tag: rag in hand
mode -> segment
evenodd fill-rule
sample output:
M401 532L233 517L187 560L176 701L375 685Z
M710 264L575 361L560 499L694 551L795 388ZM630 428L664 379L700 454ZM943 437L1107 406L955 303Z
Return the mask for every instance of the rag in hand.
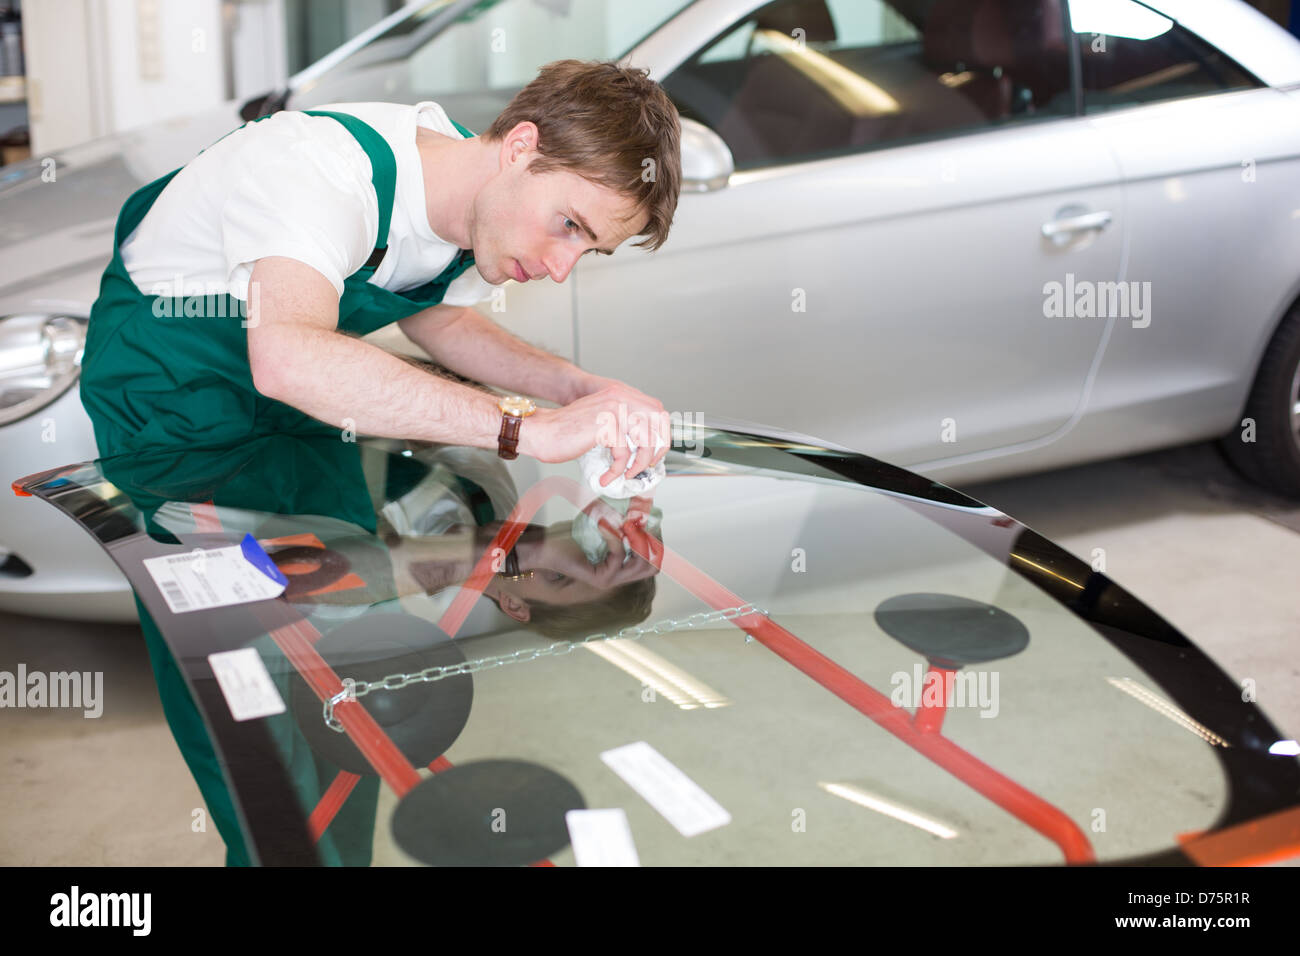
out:
M663 461L629 479L619 474L605 486L600 485L600 477L610 470L612 462L612 449L600 444L584 454L579 460L584 483L599 495L614 498L628 498L645 493L656 486L666 473ZM636 456L636 447L628 435L627 443L632 455L628 462L629 466ZM655 435L655 453L665 446L662 437Z

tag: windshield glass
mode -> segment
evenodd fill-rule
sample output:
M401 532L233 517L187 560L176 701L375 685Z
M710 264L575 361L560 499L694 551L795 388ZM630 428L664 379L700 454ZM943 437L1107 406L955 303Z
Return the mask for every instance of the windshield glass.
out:
M565 822L569 809L622 808L642 864L1016 864L1165 859L1183 834L1202 833L1295 803L1296 761L1267 753L1277 734L1207 657L1106 577L998 511L924 478L859 455L700 427L667 456L667 477L643 498L597 499L572 463L505 462L488 450L371 439L283 435L227 446L102 460L26 478L17 485L72 515L121 566L178 661L226 762L253 849L264 863L574 863ZM218 573L247 535L286 579L282 595L222 603ZM265 666L277 706L249 717L214 682L215 658L232 651ZM699 801L689 819L659 813L645 773L684 774ZM329 719L323 708L347 679L365 685ZM500 807L511 822L503 835L485 824ZM261 572L239 565L248 588Z
M457 5L444 0L426 4L320 76L306 82L293 92L289 107L299 109L341 102L439 102L451 117L476 131L484 129L545 63L560 59L618 59L658 26L689 4L690 0L639 0L635 3L608 3L603 0L482 0L457 13Z

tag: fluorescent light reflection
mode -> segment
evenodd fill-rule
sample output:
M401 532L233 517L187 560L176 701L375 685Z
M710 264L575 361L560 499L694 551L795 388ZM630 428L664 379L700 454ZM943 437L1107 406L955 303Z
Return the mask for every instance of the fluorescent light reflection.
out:
M958 836L958 831L944 824L901 806L889 802L878 796L851 784L819 782L818 786L830 793L863 807L880 813L923 830L943 839L950 839Z
M615 639L584 644L585 648L622 670L684 710L701 708L712 709L730 705L732 701L636 641Z
M1168 701L1129 678L1120 678L1108 677L1107 682L1136 699L1153 710L1214 746L1229 747L1228 741L1214 733Z

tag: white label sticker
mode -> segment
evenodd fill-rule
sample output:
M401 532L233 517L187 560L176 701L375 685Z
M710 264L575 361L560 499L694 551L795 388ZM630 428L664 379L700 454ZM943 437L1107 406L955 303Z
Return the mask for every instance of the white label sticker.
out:
M208 655L208 660L235 721L241 721L283 713L286 707L260 656L255 648L250 647Z
M245 558L239 545L212 549L196 549L192 552L149 558L142 561L174 614L274 598L284 592L285 586L272 580Z
M640 865L627 817L622 808L587 810L569 810L565 817L577 867L636 867Z
M691 779L646 742L642 741L601 753L602 760L685 837L690 837L727 824L731 821L730 814Z

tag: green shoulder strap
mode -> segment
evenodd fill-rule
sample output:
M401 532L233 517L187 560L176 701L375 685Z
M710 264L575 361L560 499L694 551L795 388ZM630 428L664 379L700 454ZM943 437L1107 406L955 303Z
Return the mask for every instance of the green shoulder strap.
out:
M331 117L342 124L357 140L369 158L372 166L372 178L379 204L379 225L375 249L370 258L360 271L365 277L369 277L378 266L386 251L396 184L396 162L391 149L382 136L364 122L349 114L326 111L304 110L307 115ZM476 135L454 120L450 120L456 129L468 138Z
M386 251L396 184L396 163L392 150L380 134L364 122L349 114L327 111L305 110L306 115L330 117L341 123L358 142L369 158L372 168L372 180L378 200L379 221L375 248L370 258L360 271L367 276L373 273Z
M306 115L329 117L342 124L357 141L369 158L372 168L372 180L378 200L379 221L375 248L370 258L360 271L367 277L374 272L386 251L395 193L396 177L396 162L392 150L382 136L370 126L351 114L320 110L303 110ZM474 137L474 133L454 120L450 121L465 138ZM275 114L269 114L252 121L257 122Z

